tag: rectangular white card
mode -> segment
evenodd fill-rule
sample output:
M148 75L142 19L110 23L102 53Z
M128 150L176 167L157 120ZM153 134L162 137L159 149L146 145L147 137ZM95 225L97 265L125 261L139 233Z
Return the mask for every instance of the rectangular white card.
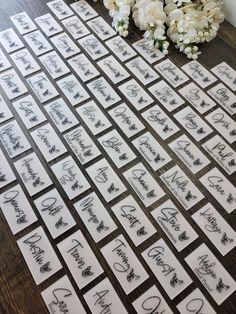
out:
M236 121L235 121L226 113L220 108L218 108L212 112L205 117L205 118L210 124L210 125L214 127L218 132L222 136L231 144L235 142L236 140Z
M90 32L87 28L81 21L78 17L75 15L63 20L62 23L75 40L80 38L89 34Z
M76 1L76 2L71 4L72 9L79 15L82 20L86 21L97 16L99 14L84 0L79 0L81 1Z
M132 143L153 169L155 171L159 169L172 160L168 153L167 153L163 147L154 137L150 132L147 132L135 139Z
M200 149L184 134L169 144L169 146L172 150L180 159L190 170L194 175L205 167L210 163L210 161Z
M102 111L96 103L93 100L80 106L76 109L79 115L83 120L93 134L94 135L96 135L102 132L112 126L110 122Z
M86 169L90 177L102 195L106 202L109 202L126 191L126 187L105 158L102 159Z
M69 59L68 58L68 62L73 69L79 77L83 82L86 82L100 75L100 74L96 68L95 67L84 54L81 53L81 54L75 56Z
M205 197L204 196L200 191L187 176L183 170L177 165L166 171L166 172L160 176L161 180L165 183L168 188L173 194L183 207L187 210L191 208L201 200Z
M53 239L54 239L61 235L75 225L76 223L62 198L55 188L39 197L34 202L36 207L39 213L47 227Z
M36 18L35 19L36 22L42 30L48 37L58 34L58 33L63 31L62 27L60 26L51 14L47 13L47 14L40 16Z
M101 154L100 150L98 148L82 126L80 126L65 134L64 136L68 144L72 150L75 154L80 163L83 165L96 158L97 157Z
M149 247L144 251L143 250L142 256L170 298L172 300L187 287L193 282L190 277L187 273L184 268L172 252L168 246L163 239L159 239L159 240Z
M200 181L205 187L221 205L228 213L231 213L236 207L236 188L220 171L216 168L211 169L209 172L199 179Z
M15 120L12 121L5 124L0 127L0 140L2 144L6 150L10 158L13 158L17 156L30 149L32 147L31 146L19 125L18 124Z
M21 35L23 35L27 33L31 32L37 29L36 25L33 22L29 16L26 12L22 12L10 17L11 20L14 24L17 29Z
M33 210L22 189L19 184L4 192L0 196L0 206L3 213L10 227L13 234L17 233L24 229L36 221L38 220Z
M188 106L187 106L175 114L174 113L174 117L194 139L198 142L200 141L213 132L213 129L192 109Z
M121 100L120 96L116 93L116 92L107 81L103 77L99 77L99 78L94 80L88 84L87 85L87 86L92 93L100 103L105 109L113 105Z
M235 92L236 90L236 71L229 65L225 62L222 62L210 70L221 80L230 88Z
M155 101L153 99L135 80L136 79L132 79L127 82L119 86L119 89L128 100L138 111L146 107Z
M115 37L106 41L105 43L110 50L116 55L121 62L123 62L137 55L137 54L132 48L122 37L118 36Z
M59 20L61 20L68 17L73 15L74 14L73 12L67 4L62 0L53 0L55 1L48 2L47 5L50 9L55 15Z
M32 74L40 70L41 69L39 65L28 50L27 48L20 50L11 54L10 55L10 56L12 60L15 64L20 72L24 77L28 75Z
M168 200L162 204L152 211L151 213L154 218L178 251L179 252L185 248L199 236L197 234L188 222L181 213L181 212L174 204L171 200Z
M123 235L120 235L117 237L102 248L101 251L112 271L116 277L126 294L128 294L131 292L147 279L148 279L148 275L140 262L126 240Z
M1 149L0 150L0 158L1 162L0 167L0 189L12 182L16 180L16 178L8 162Z
M63 188L69 199L72 199L79 195L90 188L90 186L77 164L71 156L69 156L58 162L52 166L52 170Z
M117 227L99 198L94 191L92 193L82 199L74 204L75 209L95 242L96 244L116 229Z
M12 66L11 64L5 55L2 49L0 47L0 72L5 71L7 69L11 68Z
M107 133L98 139L99 142L108 155L112 160L117 167L120 168L136 158L136 156L128 145L117 131L113 129L113 130Z
M203 207L196 212L192 217L200 229L201 229L214 245L217 249L223 256L230 252L235 247L236 243L236 233L226 221L218 212L212 204L208 203Z
M9 99L10 100L12 100L24 94L28 91L26 87L21 79L14 69L11 69L0 73L0 85Z
M41 191L52 184L52 182L43 166L35 153L34 152L28 155L27 155L14 163L14 165L30 196L32 196Z
M137 203L132 196L129 196L124 199L118 203L114 205L111 209L116 216L118 220L131 239L135 246L138 246L146 240L156 232L156 230L147 217L141 208Z
M24 236L17 241L17 243L25 260L30 271L37 285L41 283L50 277L62 268L61 264L55 252L42 227L40 226Z
M78 313L83 314L87 314L83 307L71 283L66 275L65 275L50 286L41 293L41 294L48 309L50 314L60 314L63 310L65 313L76 314Z
M43 114L38 105L31 95L28 95L24 97L19 99L12 103L19 116L27 129L31 129L33 127L45 121L46 119L45 115Z
M87 24L98 37L103 41L104 41L115 35L116 35L116 31L100 16L99 16L87 22Z
M41 103L43 103L59 95L58 91L56 90L54 86L46 75L45 73L41 72L40 73L30 77L30 78L27 79L27 82L31 88L34 93L37 97Z
M48 53L43 55L44 56L39 57L39 59L52 78L52 79L56 79L70 72L69 68L68 68L64 62L55 51L53 51Z
M24 39L35 54L37 56L39 56L53 49L49 42L47 40L42 33L38 30L35 31L26 35L24 35Z
M79 45L83 48L88 55L94 60L96 60L108 54L108 51L100 41L92 34L89 35L84 37L78 40Z
M142 116L148 123L153 129L156 133L159 136L164 140L165 140L179 131L179 128L167 114L157 105L156 105L145 111L142 114Z
M77 285L81 289L96 278L103 273L103 270L95 255L89 245L87 241L80 230L79 230L74 233L62 241L57 245L59 250L69 269Z
M0 94L0 125L3 121L4 122L8 120L13 117L13 115L8 105Z
M138 51L140 55L146 59L146 61L152 64L165 57L164 56L160 51L161 50L155 49L150 47L149 42L145 39L141 39L133 44L132 46Z
M139 163L123 173L124 176L145 206L147 207L151 205L165 195L164 191L162 189L151 174L148 172L144 165L141 162Z
M155 66L155 69L175 88L178 87L189 80L188 76L183 73L170 59L165 59L165 60L159 63Z
M79 46L75 44L75 43L69 36L67 33L64 32L52 37L51 36L51 40L54 45L60 53L64 58L68 58L80 52Z
M202 145L203 147L212 158L230 175L234 173L236 170L236 153L224 140L223 141L219 135L216 135L208 141L206 142Z
M218 305L222 304L236 289L236 283L230 275L223 266L213 254L205 244L201 244L198 248L185 258L186 262L209 293Z
M87 92L79 82L77 78L72 74L70 75L65 77L57 81L57 84L58 86L64 94L71 104L73 106L77 105L82 102L90 98L89 94Z
M1 32L0 33L0 42L8 54L9 53L13 52L19 49L24 47L24 44L16 34L12 27L8 29Z

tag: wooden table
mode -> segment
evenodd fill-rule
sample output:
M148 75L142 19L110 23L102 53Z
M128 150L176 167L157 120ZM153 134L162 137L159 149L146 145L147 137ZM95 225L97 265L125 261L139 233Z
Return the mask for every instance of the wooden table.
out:
M0 314L43 314L48 312L41 296L40 292L50 285L66 273L69 277L82 302L88 313L90 312L81 295L90 289L103 278L105 278L105 274L102 275L86 287L80 292L68 270L56 247L57 243L74 232L79 228L82 230L83 234L88 235L87 231L70 202L68 206L78 225L53 242L40 216L39 221L18 234L14 238L1 211L0 212L0 309ZM15 241L41 224L42 224L57 253L64 268L45 282L39 286L36 286ZM150 277L148 281L143 284L127 297L121 288L105 262L99 250L104 245L110 241L121 232L126 235L125 231L120 226L117 231L103 240L97 246L89 236L88 241L93 249L116 290L130 314L134 312L131 303L140 295L155 283L174 312L178 313L175 306L186 297L195 287L199 287L218 314L236 313L236 303L235 294L225 301L222 305L218 307L199 281L187 267L188 272L194 282L177 297L171 301L148 267L144 265ZM236 69L236 29L232 27L229 23L224 22L218 36L213 42L206 44L201 48L202 54L198 60L209 69L223 61L227 62ZM236 278L236 259L235 250L223 257L219 253L207 238L201 232L199 238L180 253L176 251L160 228L159 228L156 234L143 244L136 249L130 240L126 237L134 251L138 254L145 249L156 240L162 237L167 241L175 255L182 261L191 252L201 244L199 243L205 242L219 260L233 277ZM0 31L13 26L9 17L25 10L33 19L50 11L46 5L47 0L0 0ZM209 201L215 206L232 227L236 227L236 212L229 214L220 207L208 192L206 199L184 215L190 221L190 215ZM172 48L169 57L180 66L188 61L186 58ZM110 22L110 18L106 10L100 2L95 3L91 2L94 7L106 20ZM131 24L131 34L127 40L131 43L141 38L141 33ZM29 136L33 148L39 155L43 165L48 169L36 146ZM197 182L199 175L194 176L187 172L193 182ZM59 185L56 186L68 204L65 194ZM205 174L213 166L211 165L204 169L201 175ZM171 163L163 168L166 171L175 164ZM15 117L24 130L25 129L16 113ZM153 219L148 209L147 215L154 224ZM169 153L168 141L163 144ZM231 176L230 180L235 184L236 178ZM115 221L117 221L107 205L109 212ZM163 169L157 172L159 174L163 173ZM167 197L170 193L165 189ZM150 130L150 126L146 125L147 130ZM9 163L13 163L7 156ZM16 177L19 177L15 170ZM30 202L32 205L32 198Z

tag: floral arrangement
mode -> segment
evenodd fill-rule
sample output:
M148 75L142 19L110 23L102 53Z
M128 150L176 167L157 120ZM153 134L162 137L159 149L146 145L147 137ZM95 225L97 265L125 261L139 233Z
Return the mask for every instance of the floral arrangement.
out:
M144 36L151 47L158 49L164 54L167 54L169 45L168 39L172 41L177 49L185 54L190 59L197 59L200 54L198 44L210 41L216 37L219 25L224 19L224 15L222 11L222 1L218 0L103 0L104 5L109 11L110 16L113 18L113 26L120 35L126 37L128 34L129 21L131 14L135 24L140 30L144 31Z

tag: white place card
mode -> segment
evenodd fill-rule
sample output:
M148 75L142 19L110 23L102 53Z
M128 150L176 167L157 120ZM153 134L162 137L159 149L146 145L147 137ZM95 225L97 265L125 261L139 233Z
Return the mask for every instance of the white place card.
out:
M210 124L210 125L214 127L218 132L222 136L231 144L235 142L236 140L236 121L235 121L226 113L220 108L218 108L212 112L205 117L205 118Z
M91 138L82 126L80 126L65 134L64 137L72 150L81 164L83 165L94 159L100 155L101 155L101 153L97 146L96 146Z
M186 136L188 135L183 134L183 135L179 137L175 140L169 144L169 146L172 150L180 159L190 170L193 174L195 174L204 168L209 164L210 164L210 161L200 149Z
M28 91L26 87L21 79L14 69L11 69L0 73L0 85L10 101L24 94Z
M90 32L87 28L81 21L78 17L74 15L66 19L62 20L62 23L74 39L76 40L80 38L89 34L90 34Z
M40 70L41 69L39 65L28 50L27 48L20 50L11 54L10 55L11 58L20 72L24 77L28 75L32 74Z
M102 159L91 166L87 168L87 172L102 195L106 202L109 202L120 195L124 192L126 191L126 187L105 158Z
M48 2L47 5L50 9L55 15L59 20L61 20L68 17L73 15L74 14L73 12L67 4L62 0L53 0L55 1Z
M120 168L136 158L136 156L128 145L117 131L113 129L113 130L107 133L98 139L99 142L108 155L112 160L117 167Z
M14 165L30 196L32 196L39 192L43 190L52 184L52 182L43 166L35 153L34 152L28 155L27 155L14 163Z
M122 66L112 55L109 56L103 59L97 63L107 77L115 84L117 84L126 79L130 76L128 72Z
M38 30L35 31L26 35L24 35L24 39L35 54L37 56L39 56L53 49L52 48L52 47L41 32Z
M199 236L197 234L188 222L181 213L181 212L174 204L171 200L168 200L151 212L151 213L158 224L162 229L175 247L179 252L185 248Z
M187 176L183 170L177 165L170 169L160 176L161 179L176 198L185 209L188 210L191 208L201 200L205 197L204 196L200 191Z
M3 213L10 227L13 234L15 234L19 232L35 222L37 218L33 210L22 189L19 184L4 192L0 196L0 206Z
M83 53L80 54L69 59L68 58L68 62L75 72L83 82L86 82L100 75L100 74L96 68L95 67Z
M99 16L87 22L87 24L98 37L103 41L112 37L115 35L116 35L116 31L100 16Z
M69 156L58 162L51 167L56 177L66 193L70 200L74 198L90 188L90 186L88 182L79 168L77 164L71 156Z
M131 239L135 246L138 246L146 240L156 232L156 230L135 200L132 196L129 196L124 199L115 205L111 208L113 212L116 216L118 220Z
M126 240L123 235L120 235L117 237L102 248L101 251L107 262L109 266L127 295L130 293L148 278L148 275L140 262Z
M50 314L60 314L63 310L65 313L76 314L79 312L81 314L86 314L86 312L83 307L72 285L67 276L64 276L58 280L53 284L43 291L42 292L41 294L48 309Z
M77 119L70 109L68 105L66 103L62 98L59 98L52 102L51 102L44 107L50 117L58 129L61 133L73 127L79 123Z
M31 95L28 95L24 97L19 99L12 103L19 116L27 129L30 129L45 121L46 119L45 115L43 114L38 105Z
M203 88L205 88L217 81L216 77L211 73L203 66L197 61L195 60L193 60L182 66L182 69L199 85Z
M54 86L46 75L45 73L41 72L40 73L30 77L30 78L27 79L27 82L31 88L34 93L37 97L41 103L43 103L59 95L58 91L56 90Z
M216 104L206 93L202 91L200 87L198 87L195 83L191 82L191 83L185 86L179 90L179 93L196 109L197 109L200 114L203 114L215 106L216 106Z
M189 80L188 76L183 73L170 59L165 59L165 60L159 63L155 66L155 69L175 88L178 87Z
M137 54L127 42L121 37L119 36L117 36L113 38L106 41L105 43L109 49L113 52L120 61L123 62L137 55Z
M201 229L214 245L217 249L223 256L233 250L236 244L236 236L235 232L222 216L218 212L212 204L208 203L203 207L196 212L192 217L200 229Z
M123 103L119 105L112 109L108 112L113 119L116 123L121 129L125 135L129 138L133 136L141 131L146 128L145 127L139 119L129 107L127 104Z
M172 160L168 153L167 153L163 147L153 136L150 132L147 132L135 139L132 143L136 148L139 152L153 169L155 171L159 169Z
M76 223L66 205L62 198L56 189L54 188L40 197L34 201L36 207L38 211L49 231L53 239L54 239L61 235L68 230L73 227Z
M149 247L144 251L143 250L142 256L170 298L172 300L187 287L192 283L191 279L180 262L175 256L170 249L163 239L159 239L159 240Z
M8 162L1 149L0 150L0 158L1 162L0 167L0 189L12 182L16 180L16 178Z
M204 186L213 196L228 213L231 213L236 207L236 188L220 171L216 168L211 169L209 172L199 179L200 181Z
M75 209L95 242L96 244L103 239L117 228L117 227L99 198L94 191L92 193L82 199L74 204Z
M80 106L76 109L80 117L82 118L89 129L93 134L94 135L96 135L111 127L112 125L105 115L96 103L93 100Z
M69 269L79 289L81 289L84 287L104 272L95 255L89 245L87 241L80 230L79 230L68 237L57 245L59 250Z
M197 313L208 314L216 314L216 313L210 304L200 290L197 288L191 293L182 301L177 305L177 308L181 314Z
M0 42L8 54L9 53L13 52L19 49L24 47L24 44L16 34L12 27L8 29L1 32L0 33Z
M184 104L184 101L168 84L163 80L153 85L148 89L162 105L165 108L170 112L174 110L180 106Z
M136 79L132 79L127 82L119 86L119 89L128 100L138 111L146 107L155 101L153 99L135 80Z
M165 312L169 314L173 314L173 312L172 311L156 286L153 286L135 300L132 304L135 309L137 313L141 314L156 313L164 314Z
M198 248L185 258L186 262L209 293L218 305L222 304L236 289L236 283L230 275L222 265L205 244L201 244Z
M90 98L89 94L87 92L79 82L77 78L72 74L70 75L65 77L57 81L57 84L60 89L64 94L71 104L73 106L75 106L84 101Z
M151 83L159 78L159 75L153 70L151 66L150 66L139 56L125 64L126 66L135 76L143 85L147 85Z
M62 268L62 266L55 252L42 227L40 226L24 236L17 241L17 243L25 260L30 271L34 279L36 284L38 285L50 277Z
M13 115L8 105L0 94L0 125L3 121L4 122L8 120L13 117Z
M38 147L41 153L46 160L48 162L49 162L55 159L63 154L67 152L67 150L61 140L56 133L52 126L48 123L38 127L38 128L31 132L31 135L34 141Z
M208 94L231 115L234 115L236 112L236 95L232 92L226 87L221 83L219 83L219 84L208 90Z
M225 62L223 62L219 64L211 69L212 72L221 80L230 88L235 92L236 90L236 71L229 65Z
M92 93L103 107L105 109L113 105L121 100L120 96L116 93L116 92L107 81L103 77L99 77L99 78L94 80L88 84L87 85L87 86Z
M150 47L149 43L146 39L142 39L132 44L132 45L146 61L152 64L163 58L164 58L164 55L159 51L161 50L155 49Z
M151 205L165 195L164 191L162 189L153 177L147 170L141 162L139 163L123 173L124 176L137 195L145 206L147 207Z
M189 134L198 142L202 140L207 136L213 132L213 129L192 109L188 106L174 114L174 117Z
M110 313L115 313L115 312L124 314L128 314L128 313L125 308L115 290L110 282L108 278L105 278L85 294L84 293L84 298L86 301L90 309L93 314L100 314L104 312ZM104 311L105 308L105 312Z
M0 140L3 146L6 150L10 158L13 158L17 156L30 149L32 147L31 146L22 130L18 124L15 120L12 121L5 124L0 127Z
M79 0L81 1L77 1L71 4L72 9L79 15L82 20L86 21L97 16L99 14L84 0Z
M0 47L0 72L4 71L12 67L11 63L9 61L5 55L2 49Z
M48 13L46 14L35 18L35 21L39 26L48 38L49 37L55 35L63 31L62 27L61 27L50 13Z
M39 59L52 78L52 79L56 79L70 72L69 68L68 68L64 62L55 51L53 51L48 53L43 55L44 56L39 57Z
M157 105L156 105L145 111L142 114L142 116L159 136L164 140L165 140L179 131L179 128L167 114Z
M219 135L216 135L208 141L206 142L202 145L203 147L212 158L230 175L234 173L236 170L236 153L224 140L223 141Z
M26 12L22 12L10 17L11 20L14 24L17 29L21 35L23 35L27 33L31 32L37 29L36 25L33 22L29 16Z
M80 52L80 50L79 48L74 42L67 34L67 33L64 32L50 38L52 42L59 52L64 58L68 58L71 57Z
M108 54L108 51L100 41L92 34L89 35L84 37L78 40L79 45L83 48L88 55L94 60L96 60Z

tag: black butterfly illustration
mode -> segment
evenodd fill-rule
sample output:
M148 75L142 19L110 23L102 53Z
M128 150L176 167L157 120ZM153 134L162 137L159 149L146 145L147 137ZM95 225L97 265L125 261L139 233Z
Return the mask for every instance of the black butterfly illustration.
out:
M62 71L62 69L60 68L58 68L54 71L57 73L61 73Z
M145 229L145 226L143 226L137 230L137 235L139 236L146 235L148 233Z
M48 262L46 263L40 267L40 272L43 273L48 272L52 270L49 266L50 264L50 262Z
M27 71L31 69L33 70L34 68L30 65L32 64L28 64L25 68L26 72Z
M110 96L112 95L108 95L105 99L106 102L111 101L113 101L115 99Z
M197 196L192 195L191 191L188 191L185 197L186 200L189 201L192 199L193 200L197 198Z
M15 93L19 93L20 91L19 87L17 87L13 89L12 92Z
M173 79L176 81L180 81L184 79L178 76L180 75L175 75L177 76Z
M25 148L19 144L21 143L19 142L18 142L13 146L13 150L21 149Z
M58 229L61 227L65 227L69 224L63 221L63 217L60 217L58 221L55 223L55 227Z
M120 161L121 160L126 160L130 158L128 158L126 153L123 153L123 154L119 156Z
M193 163L193 165L198 166L203 164L200 160L200 158L197 158Z
M210 82L210 79L207 77L206 76L203 80L203 82Z
M157 154L155 158L154 159L155 162L163 161L166 160L159 155L161 154Z
M95 125L96 128L105 126L106 125L102 123L101 120L100 121L99 119Z
M133 125L129 126L129 130L137 130L137 128L135 124L131 124Z
M231 136L235 136L236 134L236 129L235 129L231 131L230 134Z
M97 50L96 49L95 54L101 54L101 50Z
M169 131L173 131L174 130L167 125L165 125L164 129L163 127L163 132L166 133Z
M92 75L93 74L88 68L88 71L87 69L85 73L84 71L84 75L87 76L91 74Z
M105 226L103 220L99 223L99 224L96 229L98 233L99 231L99 233L104 230L105 231L109 229L109 227Z
M231 108L234 108L232 109L236 108L236 103L235 101L232 105L231 103Z
M141 96L139 100L138 101L139 104L146 103L148 101L146 100Z
M43 92L43 96L51 95L52 93L47 89Z
M86 153L85 151L83 155L86 157L94 155L93 154L91 150L92 149L90 149L86 151Z
M74 181L76 182L71 186L71 188L73 191L77 189L81 189L83 187L81 184L80 186L78 180Z
M210 105L203 100L200 104L201 107L209 106Z
M218 284L216 286L216 290L220 293L221 293L225 290L227 290L231 287L229 285L225 285L222 280L222 278L220 278Z
M228 162L228 164L231 168L232 167L236 165L236 163L234 159L232 159L232 160Z
M119 188L117 188L113 185L115 184L113 182L108 189L107 191L110 193L119 191Z
M127 276L127 281L130 282L134 279L137 280L141 279L140 278L140 276L136 275L135 276L134 270L132 267L128 275Z
M125 76L118 71L115 75L115 77L122 77Z
M5 117L4 112L0 112L0 118L4 118Z
M175 99L174 99L172 100L171 100L169 104L172 105L176 105L177 103Z
M44 185L44 182L41 182L39 177L33 182L33 186L36 187L39 185Z
M178 285L181 285L185 282L183 280L179 280L177 277L177 275L175 272L174 274L170 281L170 285L175 288L177 284Z
M6 175L4 174L3 173L0 177L0 182L2 182L6 181Z
M186 234L186 231L185 231L181 233L178 237L180 241L184 241L189 240L189 238Z
M231 243L235 240L228 238L228 237L224 231L222 238L221 237L221 242L224 246L225 245L229 243Z
M17 219L17 224L27 223L26 216L27 215L23 215Z
M9 46L12 47L17 47L18 46L14 41L12 42L11 42Z
M153 189L147 193L147 197L149 198L156 197L156 195L154 191L154 189Z
M53 26L49 28L50 33L51 31L55 31L57 29Z
M46 48L43 44L42 42L39 46L38 44L38 50L46 49Z
M36 115L34 116L29 119L32 123L33 122L38 121L38 117Z
M69 124L73 123L67 118L65 118L62 122L63 125Z
M203 128L202 126L201 128L197 130L198 135L199 134L203 134L207 132L203 129Z
M70 47L67 47L65 51L67 52L67 53L75 51Z
M82 271L82 277L88 277L93 275L94 274L91 270L91 266L88 266L87 268Z
M81 96L79 92L78 92L72 97L75 99L79 98L83 98L82 94Z
M235 197L234 199L232 193L229 193L227 200L228 203L231 204L232 204L232 202L236 200Z

